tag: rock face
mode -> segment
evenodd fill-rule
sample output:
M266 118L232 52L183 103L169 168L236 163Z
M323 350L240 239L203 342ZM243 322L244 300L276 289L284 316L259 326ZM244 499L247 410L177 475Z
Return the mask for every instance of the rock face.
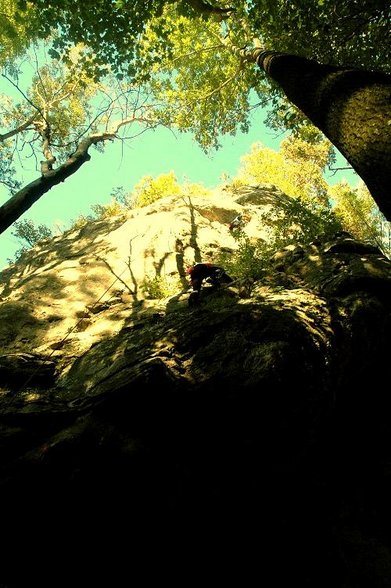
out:
M379 251L344 234L275 253L271 275L245 291L236 284L220 290L205 287L200 305L189 309L184 267L194 260L214 259L218 251L237 247L227 225L239 212L247 215L246 231L250 237L262 237L261 210L284 196L270 186L207 200L194 198L174 207L169 199L130 214L130 218L100 223L42 244L2 274L3 288L0 310L0 428L2 528L0 582L5 586L112 586L146 584L155 579L177 585L219 583L346 588L390 587L391 581L390 433L389 362L390 354L391 264ZM155 301L146 298L142 285L152 272L179 280L177 293ZM136 230L143 245L136 249Z

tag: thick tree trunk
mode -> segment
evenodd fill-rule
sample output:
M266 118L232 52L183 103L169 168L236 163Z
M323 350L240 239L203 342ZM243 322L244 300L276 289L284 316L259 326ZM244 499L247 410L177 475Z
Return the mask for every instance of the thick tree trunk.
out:
M0 234L13 224L25 212L44 194L56 185L64 181L78 170L84 163L90 159L90 155L85 150L72 155L62 166L55 170L49 170L40 177L27 185L20 190L5 203L0 208Z
M49 142L45 148L45 155L47 159L41 163L42 175L19 191L0 207L0 235L19 218L44 194L56 185L64 181L78 170L83 164L91 159L91 157L88 152L90 146L109 140L114 140L117 136L117 132L121 127L134 122L140 122L149 124L149 120L142 118L137 118L132 116L116 122L109 131L93 134L81 140L73 154L60 166L56 169L52 169L52 165L56 161L51 152ZM155 128L152 124L149 128Z
M370 191L379 208L387 219L391 222L391 76L380 72L343 68L320 64L314 61L297 56L270 51L255 50L254 55L260 68L281 86L289 100L299 108L324 134L338 149L361 177Z

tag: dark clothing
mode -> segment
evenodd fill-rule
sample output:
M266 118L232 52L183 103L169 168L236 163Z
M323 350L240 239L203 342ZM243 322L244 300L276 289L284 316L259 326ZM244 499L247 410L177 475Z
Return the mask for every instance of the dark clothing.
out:
M192 287L194 291L200 292L203 280L207 279L213 286L218 286L222 283L229 283L233 281L231 277L227 275L225 271L222 267L209 263L198 263L187 270L189 274Z

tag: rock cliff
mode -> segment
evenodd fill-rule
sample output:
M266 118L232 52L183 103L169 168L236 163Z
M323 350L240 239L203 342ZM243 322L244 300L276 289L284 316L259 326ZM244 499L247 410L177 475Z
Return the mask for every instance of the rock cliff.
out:
M390 352L391 264L379 251L344 234L275 253L270 276L246 289L237 284L217 290L206 286L199 306L189 309L186 264L215 259L219 251L234 251L238 244L227 227L239 212L246 216L245 230L250 238L265 238L262 216L285 196L271 185L201 198L166 199L122 217L99 221L39 244L1 274L0 327L0 497L2 506L0 583L5 587L150 585L151 580L179 585L231 582L275 587L295 585L323 588L391 587L390 426L389 370ZM150 286L163 281L167 296L153 300Z

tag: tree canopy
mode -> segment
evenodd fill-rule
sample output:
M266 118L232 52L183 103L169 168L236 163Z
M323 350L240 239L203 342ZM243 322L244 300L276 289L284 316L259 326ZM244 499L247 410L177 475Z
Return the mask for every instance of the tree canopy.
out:
M0 36L0 62L7 80L18 89L19 57L38 40L45 40L52 63L39 67L37 58L36 76L28 92L20 92L24 101L12 103L3 98L1 104L2 125L5 130L0 138L2 182L9 186L13 196L0 210L0 231L10 225L44 193L76 171L90 158L89 148L120 137L118 130L138 122L149 128L161 124L184 131L191 131L204 150L219 147L219 136L248 130L251 109L266 104L272 109L268 121L274 128L287 129L307 139L311 138L308 128L311 121L341 150L367 184L383 212L391 219L391 210L386 179L390 165L391 139L385 132L390 87L389 1L381 0L297 0L294 5L286 0L235 0L218 4L201 0L126 0L77 2L73 0L0 0L0 5L6 24ZM28 148L39 162L38 151L45 157L37 167L42 176L22 189L14 173L17 156ZM366 124L369 110L379 113L373 129ZM347 80L343 92L336 91L336 78ZM357 104L363 105L361 117L357 117ZM370 141L369 162L365 148ZM256 62L266 75L254 66Z
M119 73L134 74L140 56L138 47L147 30L153 30L156 40L155 53L150 58L150 63L160 61L162 54L172 52L171 24L167 14L183 15L188 19L201 18L204 22L210 19L223 25L231 33L240 31L248 44L253 36L260 38L267 49L290 52L329 63L390 71L390 47L389 28L390 6L388 0L297 0L293 3L287 0L236 0L221 2L205 2L201 0L120 0L109 2L105 0L86 0L82 3L72 0L18 0L17 5L20 11L33 9L37 22L34 32L43 38L56 31L57 35L54 42L55 51L65 50L81 42L90 48L99 67L106 67L108 63ZM192 25L189 19L187 34Z
M316 143L308 143L299 138L295 138L291 136L281 142L280 151L265 148L260 144L254 144L250 152L241 158L242 164L238 174L238 179L246 184L272 183L277 186L285 193L305 201L316 201L320 204L328 205L328 187L323 174L327 166L331 164L333 156L330 142L324 139Z
M110 71L120 77L143 80L163 71L175 80L174 85L186 93L185 109L191 113L200 96L209 96L206 107L216 127L223 132L233 132L226 120L238 121L235 128L243 130L246 124L245 115L249 110L249 93L254 90L262 104L269 100L273 108L270 117L275 126L295 129L304 119L285 97L284 91L269 78L263 79L252 68L244 67L243 61L233 60L229 53L233 49L252 47L255 37L265 49L293 54L333 65L353 67L390 72L391 43L389 25L391 10L388 0L299 0L294 3L284 0L234 0L230 2L208 3L201 0L163 0L135 1L119 0L112 2L87 0L82 5L74 0L33 0L27 4L24 0L15 0L20 10L33 10L35 26L33 35L52 40L52 57L67 59L72 47L82 44L84 48L83 61L89 76L100 77ZM197 138L205 143L205 133L210 135L205 115L198 107L191 121L201 119L205 132L197 130ZM223 103L215 115L215 102ZM230 91L234 79L236 92Z

